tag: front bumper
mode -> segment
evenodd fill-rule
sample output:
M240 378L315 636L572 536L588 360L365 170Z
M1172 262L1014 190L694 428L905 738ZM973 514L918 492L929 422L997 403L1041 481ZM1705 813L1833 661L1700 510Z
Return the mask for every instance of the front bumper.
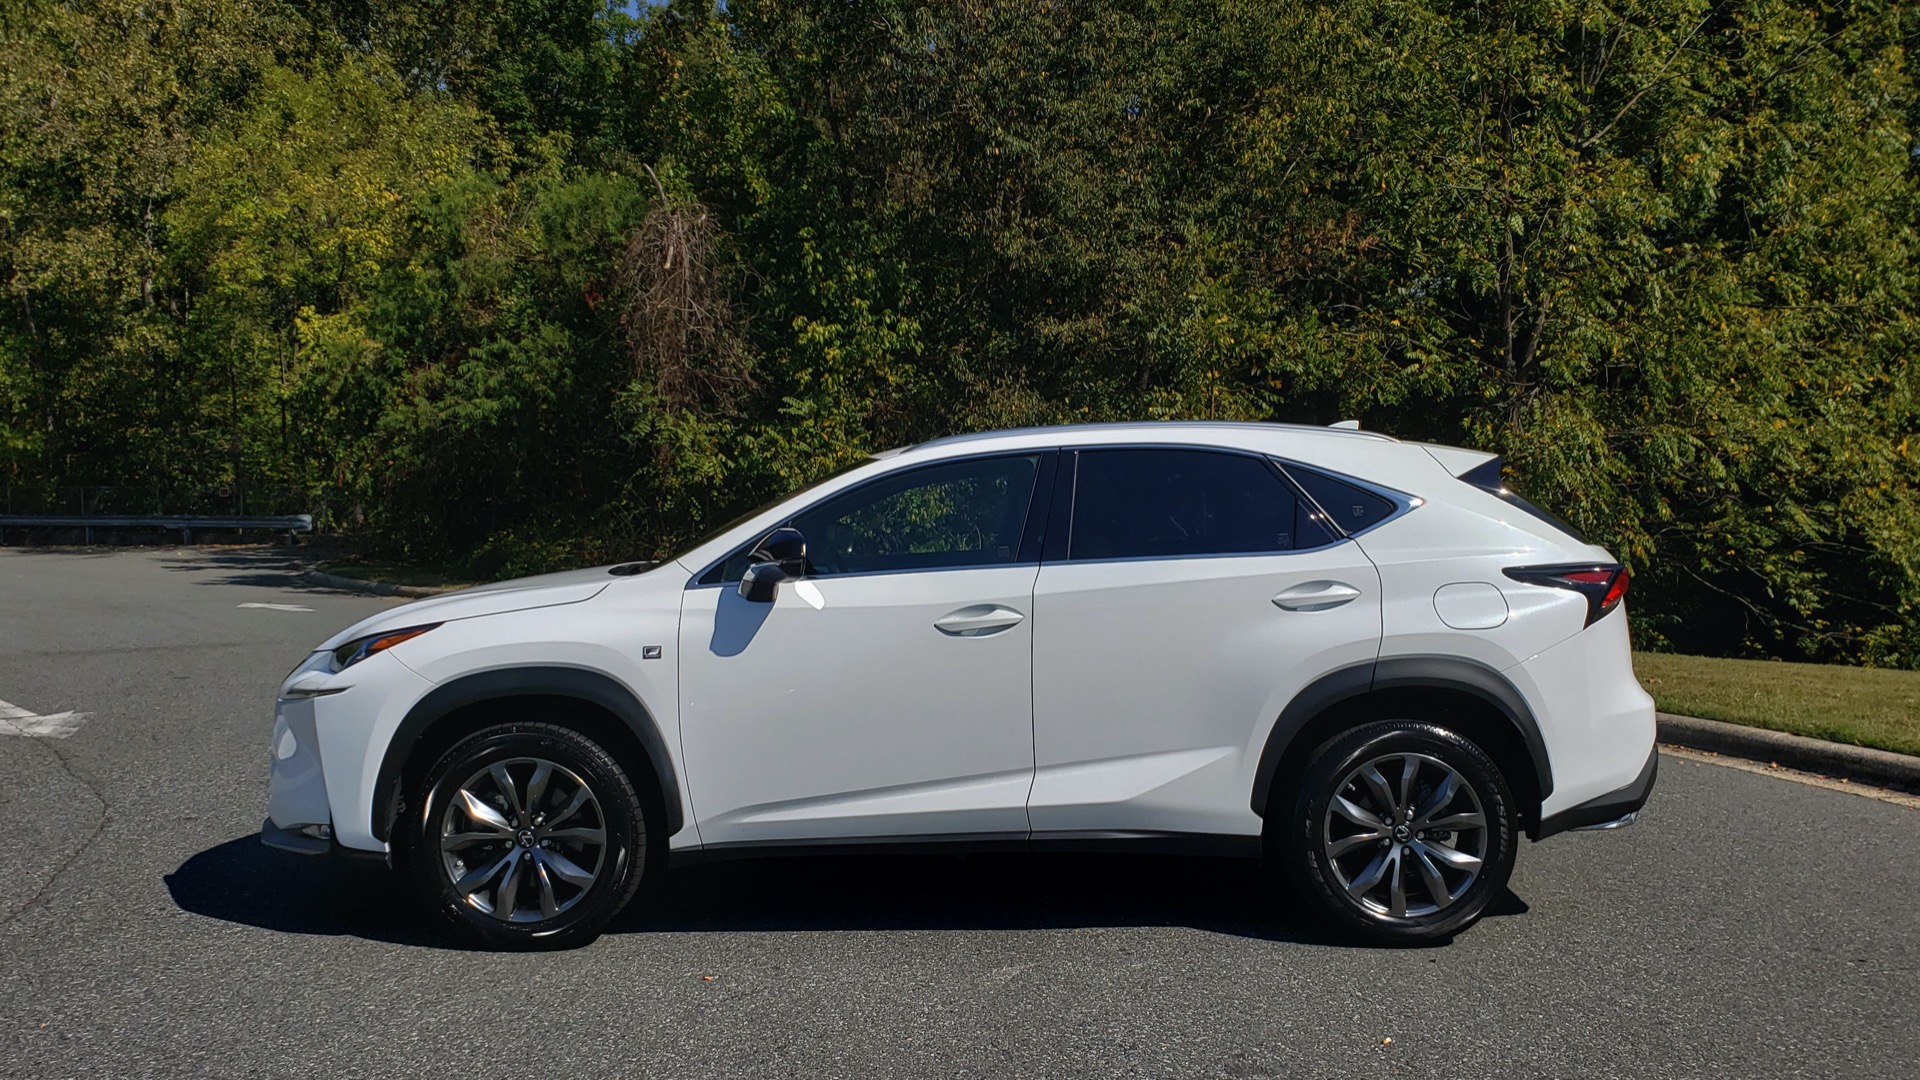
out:
M269 817L263 821L260 834L261 842L268 847L308 856L326 856L331 858L349 860L354 864L389 864L386 853L353 849L342 846L336 839L313 836L296 828L288 828L278 825Z
M1658 745L1650 750L1645 764L1635 780L1623 787L1594 798L1544 819L1531 836L1536 841L1566 831L1626 824L1648 801L1656 779L1658 762Z

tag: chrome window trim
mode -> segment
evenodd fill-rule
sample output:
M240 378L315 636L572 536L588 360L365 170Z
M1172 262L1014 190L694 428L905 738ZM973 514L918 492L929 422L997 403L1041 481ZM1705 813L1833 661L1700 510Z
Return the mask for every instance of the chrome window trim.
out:
M783 527L826 502L918 469L1002 457L1038 456L1053 453L1065 456L1108 450L1167 450L1209 452L1256 458L1276 468L1282 482L1319 514L1323 523L1338 537L1331 543L1282 551L1225 552L1183 555L1138 556L1091 559L1064 558L1049 562L1038 554L1032 559L935 567L867 571L822 575L822 579L833 579L1032 566L1234 558L1282 557L1326 551L1396 520L1424 504L1424 499L1323 466L1284 458L1266 452L1239 447L1182 442L1125 442L1043 447L986 452L942 458L887 471L851 487L841 489L780 518L768 530ZM1359 530L1347 531L1288 472L1289 466L1321 473L1388 501L1395 508L1384 517ZM692 575L684 591L727 587L737 582L702 583L701 579L744 549L738 546Z

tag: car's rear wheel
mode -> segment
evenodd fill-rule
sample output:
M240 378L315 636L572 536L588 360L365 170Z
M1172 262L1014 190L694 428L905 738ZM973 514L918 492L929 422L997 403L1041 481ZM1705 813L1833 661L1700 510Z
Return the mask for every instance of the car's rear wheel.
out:
M590 942L633 895L647 870L648 822L643 802L627 772L605 748L577 730L552 724L510 723L481 729L452 746L426 773L409 819L407 860L417 891L432 909L463 933L499 948L561 948Z
M1473 925L1505 888L1513 865L1517 840L1510 788L1492 759L1469 739L1438 725L1405 721L1382 721L1365 725L1328 741L1309 759L1276 847L1298 892L1317 912L1345 931L1374 941L1412 943L1444 938Z

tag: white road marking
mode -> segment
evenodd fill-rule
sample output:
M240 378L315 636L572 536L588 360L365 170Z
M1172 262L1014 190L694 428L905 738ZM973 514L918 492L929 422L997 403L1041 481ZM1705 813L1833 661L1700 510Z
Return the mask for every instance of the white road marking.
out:
M90 713L69 711L43 716L35 714L24 708L0 700L0 736L13 735L28 737L61 739L69 737L79 730L90 716Z
M315 610L309 607L289 604L254 602L243 602L236 606L241 609L262 609L293 612L310 612Z

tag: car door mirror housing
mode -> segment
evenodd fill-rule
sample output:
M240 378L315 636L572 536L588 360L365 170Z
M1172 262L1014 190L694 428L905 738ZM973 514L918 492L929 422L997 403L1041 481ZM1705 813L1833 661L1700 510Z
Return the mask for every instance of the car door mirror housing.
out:
M753 553L751 559L753 563L769 562L778 564L788 579L797 579L805 576L807 565L807 543L801 532L793 527L783 527L775 530L762 540Z
M779 583L788 579L780 564L772 562L759 562L751 565L746 569L738 585L739 595L745 600L755 603L772 603L777 595Z
M806 572L806 540L796 528L784 527L772 532L757 545L751 556L751 562L739 583L739 593L743 599L758 603L770 603L777 597L778 585L781 581L802 579Z

